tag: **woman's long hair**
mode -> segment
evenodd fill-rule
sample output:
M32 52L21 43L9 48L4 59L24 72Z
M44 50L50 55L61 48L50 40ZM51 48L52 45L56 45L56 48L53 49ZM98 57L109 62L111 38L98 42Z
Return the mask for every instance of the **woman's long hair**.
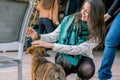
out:
M41 0L43 8L47 10L51 9L52 8L53 8L55 0Z
M103 2L100 0L85 0L83 4L84 6L84 3L88 2L88 4L89 2L91 6L91 10L88 16L88 19L87 24L90 31L90 38L93 38L99 42L99 46L102 46L104 41L106 31L104 19L105 10ZM73 14L77 16L75 20L76 24L78 21L81 25L80 20L81 16L80 12L78 16L78 13L75 13L77 14ZM80 24L79 28L81 26Z
M104 5L102 1L103 0L86 0L84 1L90 3L91 7L91 9L90 13L88 17L88 22L87 23L91 33L90 36L91 37L96 39L94 40L99 40L99 45L101 45L102 46L104 39L106 31L104 19L105 10Z
M104 19L105 10L104 5L102 1L103 0L85 0L85 2L83 4L87 2L91 5L91 10L88 16L88 20L87 24L90 31L90 38L94 38L95 40L99 41L99 46L102 46L104 41L106 31Z

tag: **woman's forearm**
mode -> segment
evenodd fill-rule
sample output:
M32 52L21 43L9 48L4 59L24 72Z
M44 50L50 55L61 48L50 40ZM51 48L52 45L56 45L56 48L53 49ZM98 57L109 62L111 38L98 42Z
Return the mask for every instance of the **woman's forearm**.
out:
M42 34L41 37L41 39L39 40L50 42L56 42L58 39L60 31L60 24L56 29L56 30L51 33L46 34Z
M88 54L86 53L94 49L98 44L99 43L92 42L86 41L88 42L83 42L82 44L78 45L72 45L74 46L70 45L56 44L55 42L54 46L53 51L56 51L62 53L73 55L86 54Z

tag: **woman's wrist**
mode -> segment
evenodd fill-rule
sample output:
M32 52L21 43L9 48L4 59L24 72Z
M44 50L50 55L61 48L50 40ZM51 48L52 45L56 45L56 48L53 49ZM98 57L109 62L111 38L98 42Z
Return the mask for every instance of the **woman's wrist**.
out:
M52 43L48 43L46 47L49 48L53 49L54 48L54 44Z
M57 22L53 23L57 26L59 25L59 22Z
M41 35L38 33L37 32L35 39L34 37L33 41L36 40L40 40L41 39Z

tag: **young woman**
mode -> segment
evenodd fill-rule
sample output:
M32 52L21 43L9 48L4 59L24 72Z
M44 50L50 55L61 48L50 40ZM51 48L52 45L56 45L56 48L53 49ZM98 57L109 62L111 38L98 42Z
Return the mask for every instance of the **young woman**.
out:
M37 3L34 3L35 8L39 11L39 19L38 23L39 27L39 33L44 34L45 33L49 33L55 30L57 24L58 25L59 25L58 16L58 0L41 0Z
M103 41L104 33L103 33L105 29L104 24L104 6L101 0L85 0L85 1L82 7L82 10L78 13L68 16L65 17L57 29L53 32L48 34L40 35L31 28L28 28L27 30L27 34L30 35L33 40L34 40L32 44L36 46L41 46L46 48L50 48L54 51L58 52L58 54L56 57L55 62L63 67L67 76L72 73L77 73L78 77L82 79L83 80L88 80L93 76L95 71L95 67L94 63L92 59L93 58L92 51L97 45ZM59 43L52 43L50 42L55 42L57 41ZM36 39L37 39L40 38L40 40L35 40Z

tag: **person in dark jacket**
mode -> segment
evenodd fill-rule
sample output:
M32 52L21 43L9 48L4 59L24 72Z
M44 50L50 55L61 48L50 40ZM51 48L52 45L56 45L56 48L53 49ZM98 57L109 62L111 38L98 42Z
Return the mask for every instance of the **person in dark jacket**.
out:
M98 71L98 77L99 79L97 80L113 80L111 69L114 62L114 60L116 52L116 48L120 43L120 11L119 11L112 23L112 24L107 34L105 41L105 45L104 52L102 60L101 65ZM114 13L114 12L120 8L120 0L115 0L114 2L108 11L105 15L105 21L106 21L111 18L111 17Z
M79 12L83 2L83 0L68 0L66 7L65 14L65 16L72 14L76 12Z

